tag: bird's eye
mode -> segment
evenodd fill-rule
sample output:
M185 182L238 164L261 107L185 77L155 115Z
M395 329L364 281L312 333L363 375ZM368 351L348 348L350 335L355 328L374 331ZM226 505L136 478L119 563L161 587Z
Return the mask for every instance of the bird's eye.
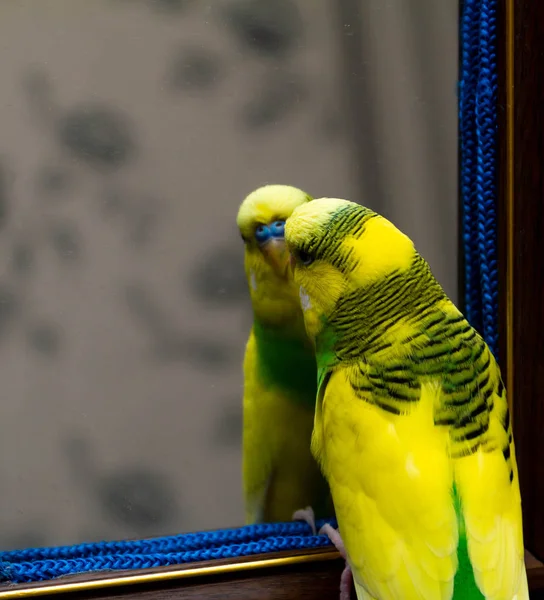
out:
M309 253L303 250L299 250L297 254L298 259L303 265L307 266L314 262L314 257Z
M271 235L270 228L265 225L260 225L256 228L255 233L255 239L256 239L258 243L263 243L267 241L270 237Z
M273 237L283 237L284 235L285 225L285 221L277 220L279 221L274 221L270 226L270 232Z

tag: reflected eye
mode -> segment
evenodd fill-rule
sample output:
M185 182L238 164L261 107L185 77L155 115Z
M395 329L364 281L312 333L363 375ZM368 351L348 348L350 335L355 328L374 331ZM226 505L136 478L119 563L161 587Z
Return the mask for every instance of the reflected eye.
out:
M299 250L297 254L298 259L303 265L307 266L314 262L314 257L309 253L303 250Z
M270 232L273 237L283 237L284 235L285 225L285 221L278 220L270 224Z
M256 228L254 236L258 243L262 243L266 241L270 238L271 234L270 229L265 225L260 225Z

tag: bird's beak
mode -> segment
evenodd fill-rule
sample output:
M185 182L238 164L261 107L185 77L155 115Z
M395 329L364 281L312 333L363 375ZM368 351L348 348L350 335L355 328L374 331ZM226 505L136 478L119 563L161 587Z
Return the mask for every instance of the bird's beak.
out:
M289 258L289 254L286 247L284 239L280 238L273 238L261 247L261 251L265 259L272 267L280 277L284 278L288 276Z

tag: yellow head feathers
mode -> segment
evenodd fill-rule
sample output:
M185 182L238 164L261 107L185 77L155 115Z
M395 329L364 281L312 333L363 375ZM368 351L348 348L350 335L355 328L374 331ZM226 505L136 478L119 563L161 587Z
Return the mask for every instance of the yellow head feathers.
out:
M237 223L245 245L245 268L255 315L258 320L272 326L285 326L303 330L302 315L298 298L298 290L289 274L288 265L289 255L285 246L284 233L285 223L295 208L312 200L310 196L300 189L284 185L267 185L254 191L245 198L238 211Z
M286 220L292 213L295 208L311 200L310 196L300 189L285 185L266 185L255 190L246 197L240 206L237 217L237 225L245 241L251 241L258 225L268 224L277 220Z
M367 284L394 271L408 269L411 265L416 251L411 240L390 222L368 208L346 200L330 198L322 198L294 210L285 227L285 237L288 248L295 259L295 264L302 268L309 267L316 262L326 262L360 285Z
M366 287L394 272L409 270L416 254L412 241L389 221L367 208L346 200L331 198L321 198L294 210L285 227L286 244L292 256L295 283L299 286L308 334L312 337L319 331L323 317L332 313L341 297L355 290Z

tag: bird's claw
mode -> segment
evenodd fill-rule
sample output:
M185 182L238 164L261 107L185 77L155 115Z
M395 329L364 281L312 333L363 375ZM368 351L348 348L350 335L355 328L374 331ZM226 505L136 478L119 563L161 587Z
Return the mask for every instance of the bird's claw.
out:
M337 549L341 555L344 560L347 560L347 555L344 544L340 535L338 531L329 524L325 523L319 531L318 535L326 535Z
M313 509L309 506L304 509L299 509L293 513L292 520L301 520L306 522L310 527L314 536L318 534L317 533L315 522L315 517Z
M347 555L343 541L338 531L329 524L325 523L319 531L319 535L327 535L342 557L345 560L346 564L341 576L340 585L340 600L350 600L352 582L353 578L351 569L347 560Z
M352 583L353 578L351 569L347 561L347 555L343 541L338 531L329 524L325 523L321 528L317 534L320 535L326 535L337 549L341 556L347 562L341 576L340 585L340 600L350 600ZM313 535L316 535L315 515L311 506L304 509L300 509L294 512L292 518L294 520L301 520L306 522L311 527Z
M353 578L351 569L347 561L341 576L340 585L340 600L350 600L352 583Z

